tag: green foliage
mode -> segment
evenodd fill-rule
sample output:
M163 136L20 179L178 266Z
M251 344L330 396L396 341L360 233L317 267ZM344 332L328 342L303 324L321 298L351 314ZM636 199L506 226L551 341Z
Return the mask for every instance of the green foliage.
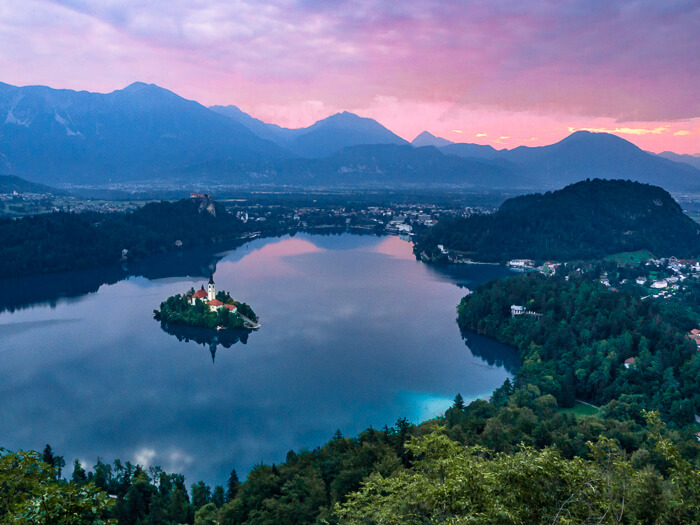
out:
M241 316L222 307L213 312L204 301L196 300L194 305L190 304L186 297L178 294L170 297L161 303L159 310L154 310L154 318L164 324L172 324L207 328L212 329L219 327L227 329L246 329L245 321ZM257 318L251 307L244 303L234 302L224 291L228 304L236 304L239 312L256 322ZM218 293L223 297L222 292Z
M700 237L700 227L691 219L684 215L680 207L667 192L658 187L629 181L593 179L573 184L559 191L509 198L494 215L477 215L464 219L441 221L416 241L415 253L424 252L438 256L437 245L441 244L450 249L465 252L475 260L486 261L504 261L516 258L568 261L578 259L599 259L611 254L647 250L661 256L690 256L698 254L697 244Z
M665 308L654 302L642 300L633 293L609 291L598 283L573 274L566 280L562 277L546 278L536 273L491 282L481 286L471 295L463 298L458 308L458 322L460 327L488 335L517 348L522 358L522 365L517 374L517 384L535 386L540 393L553 395L562 406L573 406L575 397L597 405L611 404L605 409L611 417L641 420L641 408L659 409L664 419L680 427L691 423L700 406L700 357L695 347L685 336L687 324L683 315L667 315ZM511 317L510 308L513 304L524 305L543 316L522 315ZM623 362L632 356L636 363L628 369Z
M0 219L0 238L4 239L0 247L0 276L11 276L81 269L111 264L120 261L123 249L127 249L130 260L175 250L175 241L179 240L187 248L238 238L246 231L246 225L227 212L222 206L214 203L215 216L201 206L197 200L185 199L174 203L164 202L148 204L132 213L112 214L106 215L95 213L74 214L62 212L26 217L18 220Z
M696 523L700 517L700 508L697 504L700 487L700 475L686 462L679 460L678 466L665 478L652 469L634 470L629 459L615 441L605 438L589 444L589 458L566 459L554 448L538 450L523 445L516 453L493 453L481 447L463 447L438 431L413 440L407 445L416 459L413 469L398 471L389 477L373 473L359 491L335 508L340 524L390 524L461 523L488 524L659 523ZM671 462L679 455L670 443L662 439L657 443L663 456Z
M58 525L93 524L98 525L112 522L104 517L113 503L106 494L90 483L80 485L56 481L55 471L52 467L42 461L42 456L34 452L9 453L0 448L0 516L0 523L27 524L54 524Z

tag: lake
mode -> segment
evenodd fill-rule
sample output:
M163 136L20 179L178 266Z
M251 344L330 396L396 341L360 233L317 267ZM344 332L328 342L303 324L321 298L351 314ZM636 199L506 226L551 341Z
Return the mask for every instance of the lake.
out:
M348 437L370 427L391 426L401 417L417 423L443 413L458 392L467 400L489 396L518 366L514 350L471 333L464 341L456 323L456 306L468 287L509 274L506 268L490 265L464 265L438 268L415 261L410 243L395 237L301 234L291 237L255 240L229 251L209 249L170 255L126 267L0 281L0 447L42 450L47 442L66 459L68 477L75 457L90 468L98 456L108 463L118 458L186 474L188 485L203 478L209 484L224 484L233 467L242 479L255 463L283 462L289 449L313 448L328 441L337 428ZM166 297L206 283L211 271L218 290L227 290L236 299L252 305L263 327L239 339L222 337L218 344L196 334L166 333L151 314Z

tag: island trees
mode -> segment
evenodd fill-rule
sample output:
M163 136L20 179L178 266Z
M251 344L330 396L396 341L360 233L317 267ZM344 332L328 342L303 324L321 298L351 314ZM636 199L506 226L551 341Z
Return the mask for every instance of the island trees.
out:
M193 305L185 296L179 294L170 297L161 303L159 310L154 310L154 318L164 324L172 324L213 329L246 329L250 327L243 316L247 317L257 323L257 317L250 306L245 303L233 301L226 292L219 292L219 297L224 298L226 302L219 300L223 303L236 306L235 312L223 307L217 309L213 309L203 301L197 299Z

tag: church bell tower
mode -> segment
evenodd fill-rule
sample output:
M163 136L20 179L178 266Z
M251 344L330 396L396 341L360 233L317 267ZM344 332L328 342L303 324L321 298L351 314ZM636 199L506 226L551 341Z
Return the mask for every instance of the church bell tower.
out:
M208 301L210 301L214 300L216 295L215 290L215 285L213 279L213 275L210 275L210 279L208 285L208 293L207 297Z

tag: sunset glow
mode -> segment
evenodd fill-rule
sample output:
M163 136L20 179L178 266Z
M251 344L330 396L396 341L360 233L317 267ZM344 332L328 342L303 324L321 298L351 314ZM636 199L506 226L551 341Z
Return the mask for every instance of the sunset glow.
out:
M233 104L257 118L288 127L302 127L342 110L373 118L409 141L424 130L447 139L497 145L507 140L507 148L528 143L546 144L562 139L573 129L602 130L617 134L648 150L700 153L700 3L692 0L661 2L651 0L595 2L586 0L544 1L425 1L267 0L203 1L155 0L146 3L135 0L9 0L0 4L0 81L15 85L46 85L56 88L109 92L137 81L154 83L206 105Z

